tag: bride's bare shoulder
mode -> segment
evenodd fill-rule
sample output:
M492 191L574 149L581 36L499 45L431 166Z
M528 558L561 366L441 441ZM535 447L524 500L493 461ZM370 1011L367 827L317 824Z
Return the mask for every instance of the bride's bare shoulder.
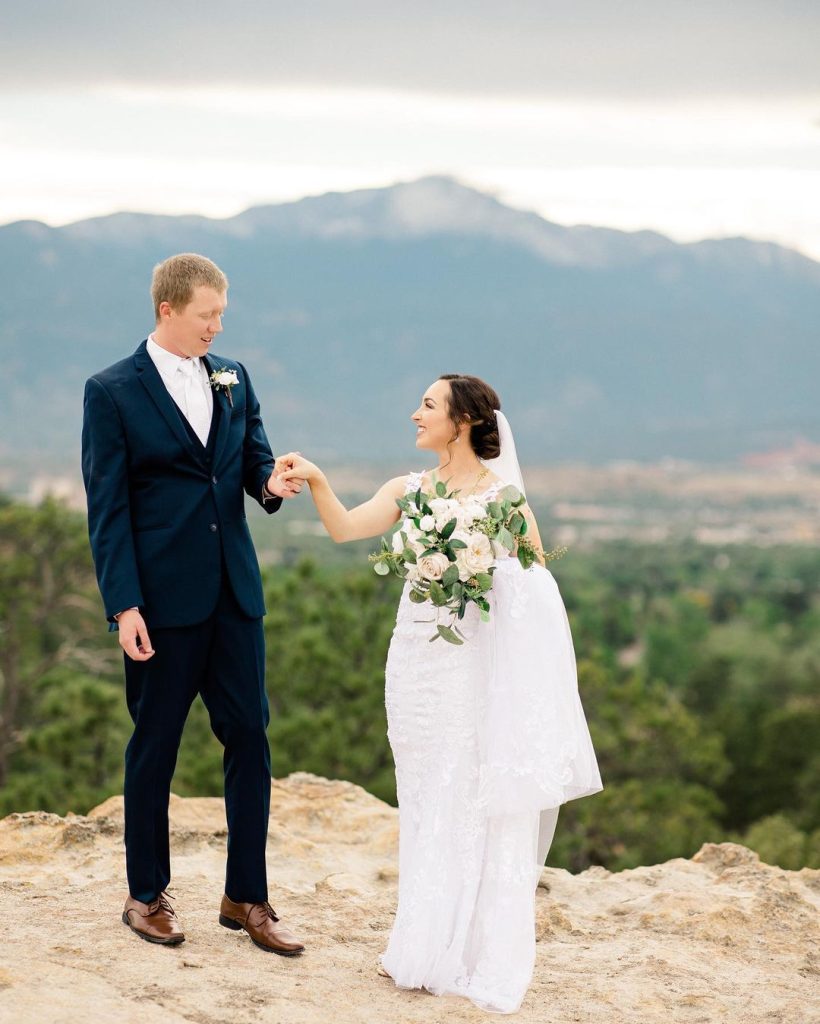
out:
M409 477L405 475L394 477L384 483L379 491L398 497L404 494L407 488Z
M386 493L394 497L399 497L412 490L417 490L420 486L423 490L427 490L430 484L430 475L428 470L421 472L413 472L392 478L382 485L381 492Z

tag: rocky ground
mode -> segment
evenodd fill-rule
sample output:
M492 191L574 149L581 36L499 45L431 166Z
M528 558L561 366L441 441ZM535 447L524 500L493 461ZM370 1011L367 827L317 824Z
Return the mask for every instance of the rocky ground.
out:
M176 949L141 942L120 921L123 899L122 800L114 797L84 817L35 813L11 815L0 822L0 916L4 941L0 950L0 1019L17 1024L75 1024L79 1021L179 1024L383 1024L484 1021L488 1016L462 999L399 990L375 970L391 924L396 894L397 812L356 786L299 773L273 784L268 863L274 907L309 946L305 956L286 960L255 949L245 934L222 929L216 921L224 866L224 810L220 799L172 799L173 890L188 940ZM534 981L516 1020L540 1024L715 1024L810 1024L820 1021L820 870L790 872L760 863L756 854L735 844L706 844L694 857L613 874L599 867L577 874L545 868L537 895L538 953Z

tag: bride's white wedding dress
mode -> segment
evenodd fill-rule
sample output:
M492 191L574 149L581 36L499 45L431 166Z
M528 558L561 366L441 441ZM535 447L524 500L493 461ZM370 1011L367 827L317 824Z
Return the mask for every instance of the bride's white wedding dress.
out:
M429 639L434 631L432 606L410 603L408 582L401 598L386 665L386 703L389 739L395 761L400 819L399 893L396 917L382 964L398 986L465 996L484 1009L508 1014L518 1009L531 980L535 957L534 901L537 881L553 837L560 804L603 789L577 686L574 652L565 609L552 574L538 564L524 571L515 557L498 561L490 594L491 620L482 624L475 604L469 605L460 628L470 638L461 647ZM422 474L409 474L406 492L419 488ZM496 484L479 498L491 501L502 485Z

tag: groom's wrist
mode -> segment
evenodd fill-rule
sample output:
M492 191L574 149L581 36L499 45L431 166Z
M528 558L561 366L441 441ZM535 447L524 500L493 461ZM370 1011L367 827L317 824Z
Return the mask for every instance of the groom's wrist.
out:
M125 609L113 615L113 621L118 622L120 618L126 611L130 611L134 610L139 611L138 606L133 606L130 608Z

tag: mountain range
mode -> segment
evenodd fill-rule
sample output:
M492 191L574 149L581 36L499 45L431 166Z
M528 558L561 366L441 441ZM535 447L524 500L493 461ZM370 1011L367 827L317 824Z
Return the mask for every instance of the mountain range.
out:
M806 437L820 441L817 384L820 379L820 264L778 245L735 237L681 245L655 232L558 225L442 176L376 189L321 195L290 203L256 207L228 219L122 213L57 227L27 220L0 227L0 341L5 399L0 405L0 456L11 466L76 465L84 379L133 350L153 327L149 288L152 265L174 252L197 251L212 257L231 278L228 313L216 353L243 360L251 374L274 450L297 448L320 459L419 463L409 417L427 385L442 372L476 373L493 383L513 424L522 461L684 458L723 461Z

